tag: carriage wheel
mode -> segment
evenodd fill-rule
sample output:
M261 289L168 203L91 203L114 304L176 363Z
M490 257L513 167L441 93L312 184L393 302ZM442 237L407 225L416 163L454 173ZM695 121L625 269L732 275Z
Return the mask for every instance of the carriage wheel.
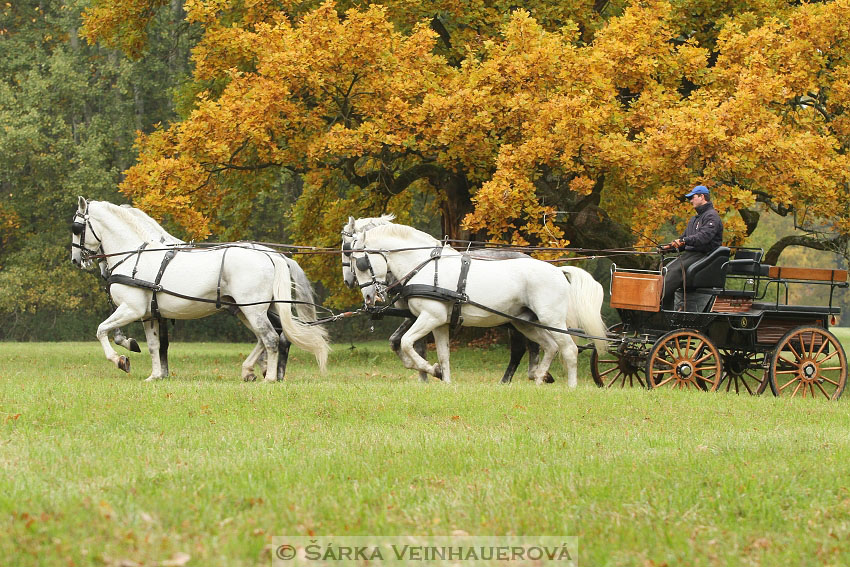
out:
M615 352L609 351L602 358L594 348L591 355L590 369L593 379L597 386L604 388L634 386L646 387L644 357L639 359L619 349ZM620 323L609 327L608 336L613 338L620 336L624 325Z
M767 377L768 373L763 367L765 357L764 353L748 351L742 351L726 349L721 349L722 365L722 375L717 390L738 393L745 393L751 395L759 395L763 393L768 383Z
M809 326L802 326L791 330L779 341L772 357L769 376L770 385L774 395L789 397L823 397L827 399L838 399L844 390L847 376L847 365L845 351L836 337L829 331L819 327Z
M649 388L668 387L683 389L694 388L715 391L719 385L722 374L722 364L719 352L706 336L696 330L677 330L668 333L657 340L650 351L647 363L647 382Z

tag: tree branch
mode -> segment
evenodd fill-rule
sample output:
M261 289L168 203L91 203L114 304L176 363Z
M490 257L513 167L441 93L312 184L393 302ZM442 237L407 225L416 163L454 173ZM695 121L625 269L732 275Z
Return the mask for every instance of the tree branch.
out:
M782 238L773 245L767 252L764 258L763 263L775 266L781 254L788 246L801 246L817 250L828 251L836 253L846 257L846 249L848 242L848 235L840 235L828 240L819 239L811 236L797 235L790 235Z

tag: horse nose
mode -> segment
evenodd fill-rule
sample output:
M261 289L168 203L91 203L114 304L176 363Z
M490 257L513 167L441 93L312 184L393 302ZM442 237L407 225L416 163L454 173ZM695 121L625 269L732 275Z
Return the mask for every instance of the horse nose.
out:
M72 260L71 258L73 264L78 267L80 266L80 264L79 260L73 257L72 256Z

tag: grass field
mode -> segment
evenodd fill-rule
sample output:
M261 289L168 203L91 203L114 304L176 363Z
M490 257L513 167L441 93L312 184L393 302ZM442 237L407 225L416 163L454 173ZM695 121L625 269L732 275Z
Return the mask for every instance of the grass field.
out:
M251 345L172 343L172 378L158 383L141 382L151 369L147 353L133 355L133 372L128 376L112 367L94 343L0 343L0 565L270 565L269 546L273 535L505 535L562 535L579 537L579 566L766 565L850 565L850 415L847 398L834 402L672 391L600 390L593 386L587 370L589 354L581 354L580 387L566 390L563 369L553 368L559 382L540 388L519 377L508 388L497 384L508 358L505 348L453 352L453 384L419 384L381 342L336 346L326 375L319 375L310 356L294 349L285 384L245 383L238 380L240 363Z

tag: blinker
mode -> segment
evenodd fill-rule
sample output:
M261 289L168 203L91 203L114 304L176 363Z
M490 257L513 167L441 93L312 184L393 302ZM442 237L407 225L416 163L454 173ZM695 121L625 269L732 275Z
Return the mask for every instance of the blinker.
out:
M356 259L355 263L356 267L359 271L364 271L368 270L370 266L370 262L367 256L363 256Z
M85 231L85 224L77 222L73 222L71 226L71 230L74 235L79 236Z

